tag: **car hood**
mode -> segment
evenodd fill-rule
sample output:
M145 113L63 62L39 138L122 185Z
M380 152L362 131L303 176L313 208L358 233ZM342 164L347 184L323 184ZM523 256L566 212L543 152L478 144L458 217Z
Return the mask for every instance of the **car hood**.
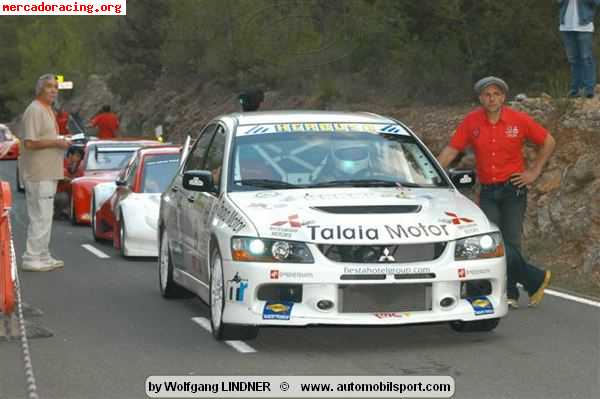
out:
M279 190L255 192L234 192L228 194L230 199L255 227L259 237L280 238L317 243L342 244L376 243L380 244L433 242L453 240L463 237L497 230L474 203L454 189L366 188L327 188L302 190Z

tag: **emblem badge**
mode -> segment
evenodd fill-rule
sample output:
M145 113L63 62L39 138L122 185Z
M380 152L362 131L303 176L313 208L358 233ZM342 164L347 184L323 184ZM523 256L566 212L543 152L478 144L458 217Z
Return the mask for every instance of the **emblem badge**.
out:
M383 262L387 261L391 262L395 261L395 259L390 253L389 249L386 246L383 251L381 256L379 258L379 262Z

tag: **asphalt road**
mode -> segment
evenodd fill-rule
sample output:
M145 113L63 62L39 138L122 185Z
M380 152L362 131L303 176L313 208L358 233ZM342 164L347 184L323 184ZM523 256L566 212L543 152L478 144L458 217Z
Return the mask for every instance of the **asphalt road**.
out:
M454 377L456 386L455 398L526 398L587 399L600 397L600 308L548 296L539 308L512 310L493 333L455 333L446 325L436 325L380 328L324 327L302 328L264 328L256 340L247 342L256 352L244 353L215 339L191 318L208 317L208 308L198 299L164 301L158 291L156 262L152 259L130 261L122 259L111 245L94 243L89 227L75 227L63 220L54 223L52 247L55 256L66 261L64 270L42 273L20 273L24 301L44 311L43 315L29 320L54 332L52 337L29 340L39 398L145 398L145 378L151 375L448 375ZM0 342L0 398L27 398L20 346L14 342ZM12 223L18 259L23 251L27 219L23 194L14 192ZM0 161L0 178L14 184L14 161ZM83 244L91 244L111 257L102 259L83 248Z

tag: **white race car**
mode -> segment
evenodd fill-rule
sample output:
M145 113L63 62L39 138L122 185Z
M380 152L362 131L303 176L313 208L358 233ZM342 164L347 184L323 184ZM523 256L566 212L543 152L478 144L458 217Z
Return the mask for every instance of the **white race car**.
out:
M501 234L477 206L459 192L455 185L473 185L474 172L460 172L448 177L421 141L404 125L392 119L365 113L301 112L256 112L222 116L208 123L162 198L159 220L159 270L161 294L174 298L190 291L200 296L210 307L212 331L217 339L255 338L260 325L301 326L324 324L353 325L388 325L447 322L457 331L491 331L506 313L506 265Z

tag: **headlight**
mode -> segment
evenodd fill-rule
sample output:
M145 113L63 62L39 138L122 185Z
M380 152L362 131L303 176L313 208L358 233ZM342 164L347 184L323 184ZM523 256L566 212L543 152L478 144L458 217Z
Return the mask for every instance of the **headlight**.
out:
M504 248L501 235L499 232L494 232L465 238L463 239L457 240L455 248L455 260L468 260L489 258L500 257L504 255Z
M314 263L314 260L309 249L305 243L282 240L247 237L233 237L231 241L232 259L237 261L273 262L296 263Z

